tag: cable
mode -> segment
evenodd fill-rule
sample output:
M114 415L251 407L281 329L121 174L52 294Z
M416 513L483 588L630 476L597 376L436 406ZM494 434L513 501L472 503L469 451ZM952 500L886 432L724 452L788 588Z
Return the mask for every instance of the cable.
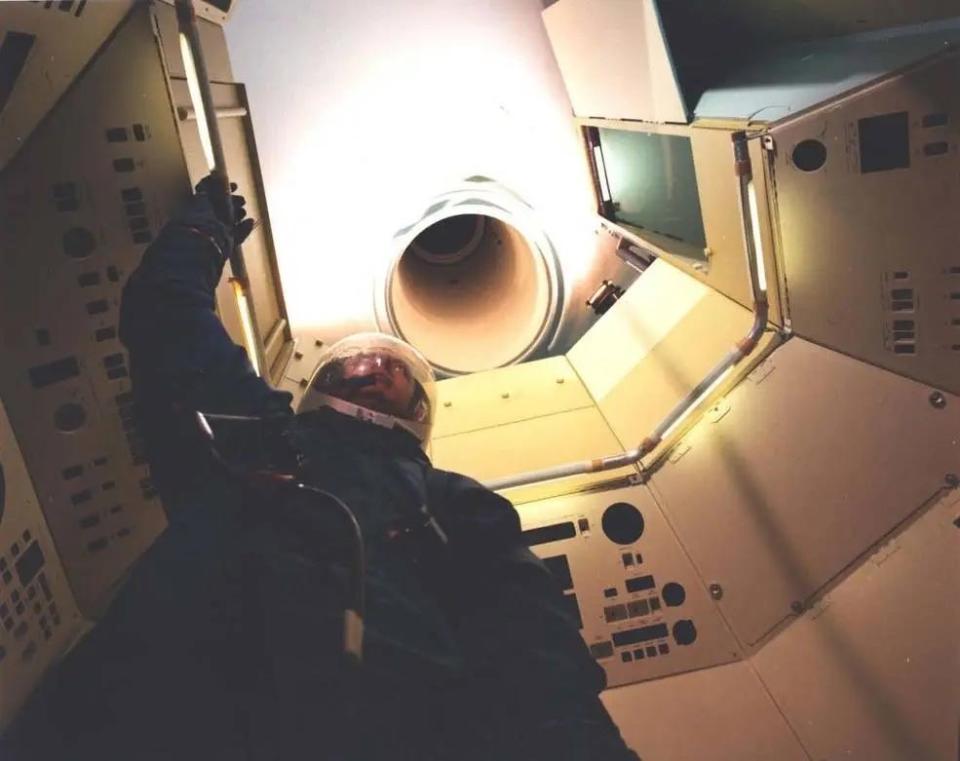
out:
M216 464L229 476L246 484L265 485L280 489L290 489L303 494L315 496L335 505L337 511L346 521L351 542L348 589L348 605L344 612L343 653L358 663L362 661L363 624L365 613L365 592L366 564L362 530L352 510L337 496L318 487L305 484L289 474L274 471L240 470L225 459L216 445L216 437L208 421L216 419L261 424L265 421L262 417L205 413L198 410L195 414L200 431L208 443L209 452ZM296 527L312 531L315 526L305 526L301 524Z
M344 630L344 652L362 662L362 647L363 625L365 614L365 594L364 581L366 577L366 565L363 536L360 525L352 511L339 497L325 490L296 481L295 486L300 491L314 494L333 502L349 525L352 535L351 568L348 599L350 603L345 613Z

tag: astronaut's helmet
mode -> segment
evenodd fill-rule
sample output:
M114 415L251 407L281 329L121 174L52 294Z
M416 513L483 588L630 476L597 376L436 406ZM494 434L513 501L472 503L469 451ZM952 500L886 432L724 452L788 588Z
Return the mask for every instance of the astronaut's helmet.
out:
M337 411L387 428L402 427L414 435L424 448L428 444L433 423L436 398L436 378L431 366L419 352L407 343L387 334L368 332L349 336L333 344L321 358L296 411L304 413L327 405Z

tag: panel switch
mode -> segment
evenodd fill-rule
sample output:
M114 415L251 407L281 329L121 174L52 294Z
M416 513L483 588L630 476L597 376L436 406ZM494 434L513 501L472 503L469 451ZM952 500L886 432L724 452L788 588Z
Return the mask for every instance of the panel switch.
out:
M604 613L606 621L609 623L625 620L628 618L627 606L619 603L618 605L608 606L604 608Z
M609 641L605 641L590 645L589 649L592 656L596 659L600 659L612 657L614 651L613 644Z

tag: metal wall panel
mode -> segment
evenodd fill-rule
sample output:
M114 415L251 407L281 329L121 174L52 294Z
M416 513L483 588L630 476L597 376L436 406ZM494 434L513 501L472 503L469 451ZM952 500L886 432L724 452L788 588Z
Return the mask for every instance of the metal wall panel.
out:
M593 400L566 358L559 356L476 374L467 375L443 380L438 383L438 404L435 421L434 437L443 437L570 410L593 407Z
M636 282L568 352L567 357L595 400L601 401L617 387L638 363L642 361L707 296L709 289L665 262L659 260L652 263Z
M709 290L702 302L689 312L675 328L632 368L617 387L597 403L625 448L637 446L653 429L673 406L695 387L706 374L745 334L752 320L750 314L715 292Z
M684 5L694 8L713 28L732 26L731 32L741 40L757 46L768 45L782 45L805 40L879 30L903 25L918 24L957 15L957 7L954 0L913 0L909 3L881 2L874 0L845 0L842 4L831 0L805 0L801 3L770 4L764 0L727 0L721 4L706 0L688 0ZM661 2L665 9L673 4L668 0Z
M165 526L164 514L152 485L139 438L133 424L126 355L116 336L121 286L161 224L190 190L149 7L144 4L128 17L112 40L36 132L32 141L0 175L0 244L6 269L0 283L0 327L5 357L0 370L0 391L77 600L85 615L94 615L129 566Z
M960 41L960 19L826 39L785 46L770 45L733 70L716 85L705 92L696 104L695 113L698 119L747 119L757 122L771 122L783 119L839 97L909 65L954 46ZM845 7L847 3L831 3L835 7ZM956 15L959 9L955 6L951 15ZM898 3L890 6L909 7Z
M652 0L560 0L543 11L544 22L576 116L682 123L686 122L686 112L662 30L656 5Z
M749 664L741 662L607 690L600 697L618 726L627 744L643 758L654 761L811 761Z
M636 447L665 416L746 333L753 320L750 312L664 262L658 261L649 267L631 288L566 355L594 398L599 408L624 448Z
M813 759L866 761L954 761L960 752L957 718L960 713L960 608L957 604L957 581L960 577L960 503L954 490L893 541L885 546L831 592L816 609L806 614L756 655L752 662Z
M433 439L430 450L434 464L438 467L466 474L482 481L539 469L571 461L591 459L619 453L622 448L601 414L594 406L561 412ZM636 474L636 469L631 466L605 472L572 477L506 490L505 495L517 504L582 489L589 485ZM551 376L547 376L545 383L555 383ZM502 400L501 404L507 405L510 400Z
M84 626L68 584L3 406L0 404L0 731L7 725L49 666L54 662Z
M960 234L960 155L959 150L960 96L955 85L960 72L960 55L953 54L781 124L770 131L777 143L775 167L783 256L794 330L801 335L877 365L956 393L960 392L960 255L955 244Z
M946 474L960 469L960 399L798 339L790 339L728 395L718 411L687 434L668 463L653 476L652 486L684 545L706 579L722 586L721 608L743 644L754 644L880 539L941 489Z
M133 0L88 3L84 0L80 2L0 2L0 55L3 59L3 70L0 77L0 169L25 145L38 123L52 108L133 5Z
M483 481L571 461L589 459L620 453L622 448L600 412L594 405L587 389L565 356L542 360L439 381L437 385L438 405L435 430L429 451L436 466L466 474ZM636 473L632 466L608 472L579 476L508 490L504 494L518 503L569 492Z
M519 511L527 542L561 580L571 607L579 611L582 635L598 662L605 668L610 686L645 680L728 662L739 657L739 649L710 596L646 487L636 486L525 503Z

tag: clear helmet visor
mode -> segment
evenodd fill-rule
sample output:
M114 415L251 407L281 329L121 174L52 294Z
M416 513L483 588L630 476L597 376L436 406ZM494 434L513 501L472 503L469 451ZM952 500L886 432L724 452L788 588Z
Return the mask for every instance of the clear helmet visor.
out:
M432 427L436 397L436 380L432 369L424 357L411 346L392 336L379 333L359 333L334 343L321 358L298 408L301 413L326 405L353 415L355 410L347 410L330 400L337 400L359 408L357 416L390 427L395 423L413 433L423 445L428 441ZM361 413L365 410L375 414L368 417Z

